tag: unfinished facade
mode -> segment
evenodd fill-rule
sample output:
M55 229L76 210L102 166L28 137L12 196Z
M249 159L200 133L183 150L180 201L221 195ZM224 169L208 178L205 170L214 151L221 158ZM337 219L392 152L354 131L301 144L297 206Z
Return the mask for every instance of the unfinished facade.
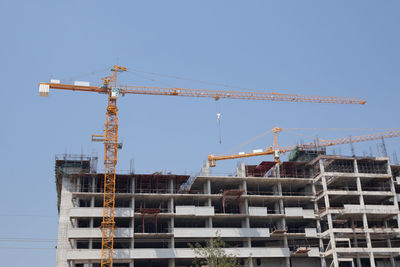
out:
M330 156L319 153L302 153L298 150L290 161L279 163L265 161L256 166L241 164L233 176L213 176L204 168L202 175L195 177L170 174L117 174L116 197L116 223L114 249L114 267L169 266L190 266L195 256L188 244L203 243L217 234L227 243L227 251L236 255L247 266L399 266L400 240L398 197L396 191L400 192L400 166L391 166L388 158L366 158ZM56 157L56 175L59 216L59 233L57 249L57 267L100 267L103 174L97 173L93 167L93 159L86 157L66 157Z

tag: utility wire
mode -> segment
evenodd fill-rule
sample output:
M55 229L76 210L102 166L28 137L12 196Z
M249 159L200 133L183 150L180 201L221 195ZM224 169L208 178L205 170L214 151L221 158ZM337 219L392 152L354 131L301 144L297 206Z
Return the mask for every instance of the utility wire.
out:
M49 248L41 248L25 247L12 247L0 246L0 249L9 249L24 250L55 250L56 248L57 247Z
M100 73L105 72L110 69L108 68L104 68L100 69L86 73L80 74L70 77L66 79L63 79L68 82L74 81L78 79L84 78L88 76L95 75Z
M136 76L149 81L156 83L163 84L169 87L174 87L169 84L165 82L152 78L147 77L143 75L138 74L134 72L127 70L126 72L131 75L134 76Z
M0 242L57 242L57 239L53 239L37 238L0 238Z
M33 217L44 218L48 219L51 218L58 219L57 215L48 215L32 214L2 214L1 213L0 218L3 217Z
M140 70L129 68L132 72L133 71L141 73L147 73L145 74L160 76L170 78L195 82L208 85L219 86L227 88L232 88L244 90L253 91L263 91L261 90L257 90L243 87L231 85L220 83L216 83L202 80L198 80L190 78L188 78L180 76L164 74L157 73L155 72L151 72Z

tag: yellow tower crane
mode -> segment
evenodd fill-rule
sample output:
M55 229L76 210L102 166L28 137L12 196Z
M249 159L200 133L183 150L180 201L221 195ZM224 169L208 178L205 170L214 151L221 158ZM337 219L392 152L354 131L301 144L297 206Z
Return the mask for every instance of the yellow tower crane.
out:
M251 157L267 155L274 155L274 160L279 162L280 158L280 154L288 152L294 150L298 147L311 148L317 145L314 143L307 143L299 145L292 145L288 146L278 147L277 134L283 130L283 129L279 127L275 127L271 130L274 134L274 145L266 148L261 151L255 151L247 153L242 153L230 155L215 156L214 154L208 155L208 160L210 167L216 167L216 161L233 159ZM392 130L384 132L349 137L326 140L318 139L318 147L325 147L346 144L368 141L385 138L400 137L400 130Z
M113 250L114 228L115 224L114 217L115 193L116 167L120 145L118 141L118 132L117 99L119 95L134 94L175 96L196 97L213 98L217 100L222 98L229 99L261 100L276 101L302 102L323 103L348 104L366 104L365 100L358 98L305 95L255 92L248 92L224 90L216 90L173 88L117 85L117 73L127 71L125 67L115 65L111 70L112 75L102 79L104 84L101 87L91 86L85 83L77 82L73 85L67 84L61 84L59 80L53 80L49 83L39 83L39 95L45 97L49 95L49 89L91 92L99 93L108 95L108 102L104 135L92 135L92 141L104 141L104 163L105 167L104 184L103 220L101 225L102 233L101 267L112 267L113 263Z

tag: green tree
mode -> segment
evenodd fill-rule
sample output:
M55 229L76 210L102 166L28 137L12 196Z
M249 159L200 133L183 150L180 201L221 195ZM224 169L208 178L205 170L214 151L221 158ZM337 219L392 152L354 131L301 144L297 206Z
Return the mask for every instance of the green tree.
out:
M209 267L234 267L241 266L237 258L237 253L227 254L225 250L227 244L223 241L218 232L216 238L211 239L207 241L204 247L197 243L193 245L189 243L189 247L194 250L196 257L193 263L192 267L208 266Z

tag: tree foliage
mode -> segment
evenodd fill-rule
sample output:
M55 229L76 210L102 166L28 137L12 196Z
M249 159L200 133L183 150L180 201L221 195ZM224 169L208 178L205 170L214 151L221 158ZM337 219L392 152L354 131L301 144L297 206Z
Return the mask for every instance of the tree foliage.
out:
M188 245L194 250L196 257L193 263L192 267L199 267L203 266L214 267L234 267L241 266L237 258L237 253L227 254L225 250L226 244L222 239L218 232L216 238L210 239L206 241L206 246L201 246L198 242L193 245L189 243Z

